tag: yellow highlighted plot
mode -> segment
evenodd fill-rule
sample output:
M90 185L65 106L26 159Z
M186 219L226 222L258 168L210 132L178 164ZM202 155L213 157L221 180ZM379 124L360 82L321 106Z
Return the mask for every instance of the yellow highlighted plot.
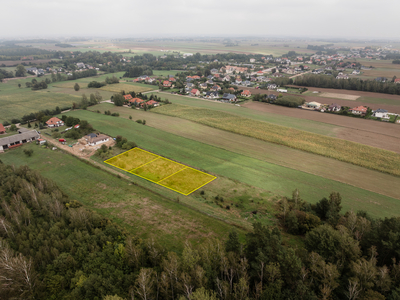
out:
M185 195L188 195L203 186L216 179L216 177L168 159L139 148L134 148L119 155L105 161L106 163L143 178Z
M137 168L151 161L159 158L159 156L146 151L139 148L134 148L114 157L105 161L107 163L116 167L129 171Z

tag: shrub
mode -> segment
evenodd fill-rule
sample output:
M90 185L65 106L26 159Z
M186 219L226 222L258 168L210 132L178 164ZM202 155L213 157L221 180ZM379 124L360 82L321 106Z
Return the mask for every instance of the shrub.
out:
M31 149L24 149L23 151L28 157L32 156L33 152L33 150Z

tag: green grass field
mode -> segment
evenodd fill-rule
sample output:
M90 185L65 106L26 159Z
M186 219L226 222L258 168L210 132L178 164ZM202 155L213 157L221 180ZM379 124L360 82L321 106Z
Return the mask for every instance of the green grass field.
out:
M155 153L160 153L175 160L200 170L206 170L217 176L224 176L231 179L254 187L275 195L290 196L292 191L297 188L301 191L303 199L314 203L334 191L339 191L343 197L343 210L368 210L373 216L389 216L396 215L400 205L399 200L339 182L272 163L263 160L263 156L269 156L268 151L263 150L257 144L253 149L251 144L238 147L233 146L235 152L223 149L217 146L213 146L161 130L141 125L129 119L117 118L94 113L87 111L74 111L66 114L88 121L98 130L112 136L121 135L135 142L142 148ZM226 193L230 194L233 189L227 190L221 184L221 177L204 187L206 191L213 190L222 195ZM372 180L378 185L378 180L385 186L385 182L396 182L396 178L378 172L371 172ZM338 172L353 172L352 169L362 172L362 168L350 165L339 168ZM156 190L156 185L138 177L137 181ZM311 168L326 168L318 163L319 156L315 156L316 160L315 165L311 163ZM181 200L193 205L192 196ZM163 190L167 196L176 197L176 193ZM328 172L335 170L335 165L327 164ZM287 147L276 146L277 157L280 150ZM242 142L239 135L233 144ZM285 157L274 158L280 164L279 160L285 160ZM194 199L199 196L196 191L193 195ZM375 179L381 174L383 179ZM137 110L126 109L133 113ZM218 139L223 139L223 136L217 136ZM289 155L296 155L296 151ZM303 163L309 165L308 160ZM261 152L259 156L255 151ZM168 122L163 125L168 127ZM200 127L194 127L196 131ZM369 170L365 171L369 175Z
M152 153L149 152L136 147L117 156L109 159L104 162L106 163L123 170L175 191L186 196L210 182L217 178L216 177L194 169Z
M53 151L31 144L13 150L1 155L1 162L18 166L27 165L53 181L73 200L78 200L88 208L92 209L116 222L138 237L145 238L153 238L171 251L181 251L186 240L196 245L202 242L209 237L215 237L219 239L225 239L232 226L222 221L217 220L177 202L168 200L146 189L126 181L85 163L70 155L59 151ZM31 157L27 157L22 151L27 148L33 149L34 153ZM244 230L237 228L238 233L243 237Z
M400 176L400 155L394 152L384 150L344 140L324 136L286 127L258 121L208 109L187 106L174 104L157 107L152 110L154 112L187 119L193 121L209 126L228 131L260 139L266 141L282 145L335 159L390 174Z
M104 81L106 77L117 76L122 76L124 72L119 73L107 74L75 80L50 83L46 90L33 91L24 84L30 82L33 78L9 80L5 83L0 83L0 105L2 108L0 111L0 122L9 121L13 118L20 118L25 115L47 109L54 110L58 105L60 108L67 107L71 107L73 102L79 102L84 93L88 98L91 93L99 92L105 101L110 98L113 94L122 90L140 92L150 91L154 88L149 85L138 84L134 83L123 83L108 85L100 89L87 88L89 81ZM78 92L72 89L77 82L81 88ZM40 81L51 77L47 75L36 79ZM21 83L21 89L17 86Z

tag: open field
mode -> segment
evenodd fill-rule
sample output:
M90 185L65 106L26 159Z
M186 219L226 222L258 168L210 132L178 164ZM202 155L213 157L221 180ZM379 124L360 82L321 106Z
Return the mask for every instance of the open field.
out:
M216 177L194 169L184 165L136 147L117 156L109 159L104 162L106 163L131 173L155 183L187 196L215 179Z
M354 77L365 79L374 79L378 77L385 77L391 80L393 76L400 77L400 65L392 63L392 60L376 60L361 58L346 60L345 61L353 62L356 61L367 67L372 66L371 70L361 70L361 74Z
M6 120L10 121L13 118L20 118L24 115L47 109L54 110L58 105L60 108L72 106L72 102L79 102L83 94L89 97L91 93L99 92L105 101L110 98L113 94L122 90L140 92L149 91L153 89L151 85L147 85L132 83L123 83L108 85L100 89L91 88L87 88L88 83L94 80L99 81L104 81L106 77L117 76L122 76L123 72L118 73L108 74L74 80L57 82L48 84L48 88L43 90L33 91L25 86L25 82L31 82L33 78L16 79L10 80L4 83L0 83L0 105L2 109L0 111L0 122ZM73 88L76 82L80 85L80 90L76 92ZM36 79L40 80L51 77L48 75ZM21 83L21 89L17 86Z
M10 66L14 66L18 65L22 63L25 63L30 64L28 63L37 64L46 63L53 60L58 60L56 59L35 59L37 60L20 61L22 60L10 61L0 61L0 65L5 64L3 65Z
M277 114L283 116L291 117L295 119L304 119L327 123L340 126L336 130L336 137L347 140L356 142L367 145L400 153L400 126L396 124L343 116L333 114L323 113L312 111L267 104L268 103L250 102L244 105L245 107L269 114Z
M119 113L121 117L128 119L130 115L134 119L146 119L148 126L190 139L263 161L320 176L329 179L345 183L391 197L400 199L400 187L398 184L398 178L376 171L370 170L321 156L259 140L254 138L236 134L213 128L194 122L179 118L146 112L142 110L133 110L104 103L88 109L98 110L108 110ZM260 110L265 107L285 109L283 107L263 104ZM340 129L347 132L352 130L344 128ZM285 108L292 112L297 110ZM360 130L354 130L355 134ZM279 110L276 114L280 114Z
M168 99L174 103L226 112L244 117L279 125L289 127L323 135L340 138L379 148L397 152L400 153L400 146L397 140L392 138L400 138L400 134L397 125L368 120L358 119L330 114L324 114L274 105L248 102L239 107L214 101L202 100L190 97L186 97L164 93L155 93L164 99ZM313 101L317 101L321 102L321 98L313 97ZM332 101L337 103L345 100L336 100L332 99ZM277 93L275 92L261 91L261 93ZM254 89L257 93L261 90ZM254 109L242 109L247 108L256 108Z
M397 215L399 200L362 189L339 182L267 162L261 158L270 156L269 148L262 148L262 144L249 145L245 143L251 139L241 140L239 135L233 135L233 141L223 140L223 135L212 137L216 140L221 139L229 150L230 145L235 144L234 152L169 133L165 131L141 125L128 119L118 118L80 110L65 113L84 120L88 120L96 129L112 136L121 135L137 143L140 147L155 153L162 153L166 156L198 169L207 170L219 177L205 187L206 191L213 190L220 195L224 196L225 192L222 176L250 185L257 189L271 192L275 195L291 196L291 192L297 187L301 192L302 198L313 203L328 195L332 191L339 191L343 197L343 206L345 210L368 210L373 216L386 216ZM381 184L389 189L398 179L392 176L336 161L330 160L334 164L320 165L318 158L325 158L317 155L315 164L311 163L309 167L317 170L321 168L327 172L334 170L337 176L346 176L347 169L352 174L358 174L355 179L361 179L362 169L369 176L366 180L377 186ZM301 161L302 157L295 157L295 153L308 153L272 144L275 148L271 158L278 157L280 163L284 163L287 158L279 154L279 149L293 150L291 160L297 160L305 165L309 165L313 160ZM139 183L152 189L158 189L157 185L135 176L131 175ZM176 199L176 193L160 187L164 194ZM197 196L198 191L184 198L180 202L186 201L189 205L192 198ZM194 123L193 130L197 132L200 128ZM248 156L240 154L240 146ZM340 163L336 173L335 162ZM134 114L139 111L126 109ZM252 158L256 155L261 155L260 159ZM169 123L164 123L164 127L169 127ZM349 167L341 169L342 164ZM209 131L205 131L202 135L207 135ZM190 129L180 128L185 131ZM245 193L251 193L250 189ZM265 143L259 140L255 141Z
M352 100L352 101L356 100L361 97L356 95L351 95L336 93L328 93L325 92L321 93L317 96L328 98L335 98L345 100Z
M400 176L400 155L396 153L367 146L360 144L310 133L303 131L245 118L222 112L217 112L212 110L196 108L174 104L158 107L153 109L154 112L187 119L206 125L217 128L253 137L266 141L275 143L297 149L337 159L346 162L398 176Z
M153 238L164 246L171 250L178 251L183 250L183 242L187 239L194 244L200 243L209 237L226 238L232 226L190 209L183 205L163 198L147 190L86 164L72 156L58 151L53 151L30 144L1 155L1 159L4 163L13 164L17 166L26 164L46 177L56 182L63 191L69 195L71 200L77 199L88 208L92 209L116 222L138 237L145 238ZM35 151L31 158L26 157L22 152L27 146ZM242 230L236 229L242 234Z

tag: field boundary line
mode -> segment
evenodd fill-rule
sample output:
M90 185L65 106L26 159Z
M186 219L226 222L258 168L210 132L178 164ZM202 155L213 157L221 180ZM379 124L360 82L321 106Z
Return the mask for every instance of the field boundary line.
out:
M127 171L129 172L133 172L133 171L138 169L150 163L155 161L156 160L160 159L160 157L156 157L156 158L148 162L143 164L136 168L135 168Z
M133 148L124 152L121 153L108 159L105 161L103 162L105 162L112 165L111 163L108 163L108 161L122 155L134 150L136 148L140 149L141 150L140 148L136 147L134 148Z
M183 168L176 172L162 179L157 182L158 183L165 180L170 177L175 175L180 172L188 168L187 166L184 168Z
M139 149L150 154L158 156L160 158L173 162L173 163L181 165L185 167L189 167L190 168L189 166L183 164L167 158L162 156L148 151L140 148L138 146L137 148Z

